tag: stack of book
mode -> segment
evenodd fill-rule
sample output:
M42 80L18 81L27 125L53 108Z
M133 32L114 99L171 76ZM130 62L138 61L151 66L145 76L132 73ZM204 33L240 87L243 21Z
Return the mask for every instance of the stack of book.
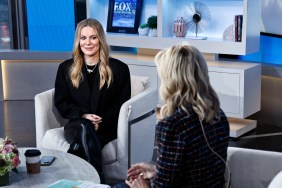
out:
M243 15L235 15L234 22L234 38L235 42L241 42L242 40L242 27L243 19Z

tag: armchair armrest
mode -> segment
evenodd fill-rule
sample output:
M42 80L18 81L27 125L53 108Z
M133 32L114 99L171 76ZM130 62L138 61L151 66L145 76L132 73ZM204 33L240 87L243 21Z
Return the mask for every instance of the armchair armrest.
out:
M124 165L129 166L134 163L144 161L150 161L152 157L154 144L155 129L156 119L156 115L155 110L157 106L158 96L157 90L155 86L149 85L144 91L137 95L133 97L122 105L120 111L118 124L117 153L117 157L118 161ZM133 150L139 150L143 150L141 155L140 152Z
M54 94L54 89L50 89L50 90L45 91L36 95L35 96L34 102L35 106L35 112L36 140L36 146L38 147L42 147L42 140L47 130L60 127L60 123L64 123L64 120L60 115L57 110L54 106L53 98Z

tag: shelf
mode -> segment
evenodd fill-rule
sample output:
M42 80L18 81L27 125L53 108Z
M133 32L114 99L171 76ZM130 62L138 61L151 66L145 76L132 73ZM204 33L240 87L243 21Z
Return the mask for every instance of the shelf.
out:
M211 21L209 26L202 35L206 36L207 40L191 40L184 38L177 38L173 37L173 22L179 17L187 15L186 9L195 1L193 0L143 0L141 23L145 23L150 15L158 15L158 37L147 37L136 35L120 33L106 33L108 43L112 46L117 46L141 48L160 49L166 48L179 43L185 41L195 46L203 52L205 53L226 54L243 55L255 52L259 50L259 43L260 29L259 25L260 11L260 4L252 0L206 0L204 1L211 13ZM87 16L99 20L105 29L107 24L108 5L108 1L100 0L87 0ZM222 36L225 29L234 23L234 16L241 13L243 16L242 42L224 41L222 40Z
M230 129L230 137L234 137L235 138L239 137L244 134L256 128L257 124L257 122L256 120L242 119L232 118L228 118Z
M129 47L142 48L159 49L168 48L174 45L178 44L182 42L188 42L188 43L197 47L203 52L208 53L214 53L216 54L220 52L220 53L225 54L244 54L246 50L246 47L244 46L239 42L222 41L214 39L208 40L190 40L182 38L177 38L169 37L171 38L165 37L167 38L155 37L150 37L134 35L117 34L107 33L107 40L111 46L121 46Z

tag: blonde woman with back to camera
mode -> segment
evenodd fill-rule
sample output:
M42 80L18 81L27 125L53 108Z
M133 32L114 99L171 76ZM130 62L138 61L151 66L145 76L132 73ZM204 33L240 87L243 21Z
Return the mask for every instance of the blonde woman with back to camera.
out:
M207 64L202 54L195 47L188 45L177 45L168 49L161 51L156 55L155 60L161 81L160 92L161 97L164 103L160 111L162 118L156 126L155 142L157 150L157 158L155 164L141 163L133 165L128 171L128 179L126 182L129 187L206 187L225 187L225 182L224 173L225 173L229 132L229 123L224 113L220 108L219 98L211 86L209 81Z

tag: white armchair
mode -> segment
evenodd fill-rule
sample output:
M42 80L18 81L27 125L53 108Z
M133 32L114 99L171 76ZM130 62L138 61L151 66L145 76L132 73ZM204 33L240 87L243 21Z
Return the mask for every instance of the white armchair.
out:
M155 109L157 105L158 97L157 89L149 83L147 77L131 76L132 98L122 105L119 116L118 125L118 130L117 139L110 142L102 149L102 161L105 178L107 183L114 183L126 179L128 167L132 164L143 161L151 161L153 153L156 117ZM54 89L50 89L35 96L35 109L36 131L36 141L37 147L41 147L58 150L66 152L69 149L69 145L65 139L63 127L68 121L61 117L54 105L53 99L54 93Z

